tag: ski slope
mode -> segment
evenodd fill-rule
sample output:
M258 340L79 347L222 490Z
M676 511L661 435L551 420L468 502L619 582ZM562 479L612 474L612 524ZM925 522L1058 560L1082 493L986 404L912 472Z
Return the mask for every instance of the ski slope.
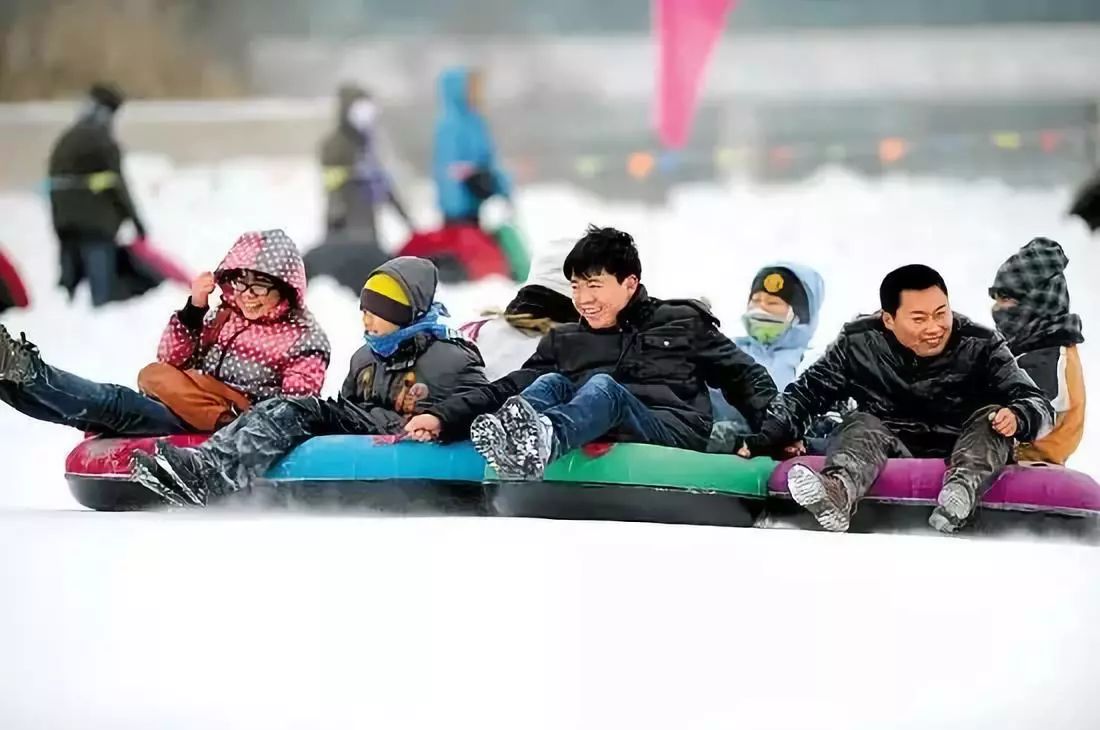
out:
M1023 535L997 541L530 520L412 519L234 513L113 515L76 512L62 477L63 458L80 434L0 409L0 728L518 728L1092 728L1100 717L1100 700L1093 690L1100 667L1100 550L1068 543L1036 542ZM767 187L740 181L679 189L665 208L605 203L566 187L530 187L518 200L523 223L534 242L579 234L588 222L622 227L640 242L647 286L658 296L707 296L733 336L751 277L759 265L794 258L819 268L828 283L817 349L853 315L875 309L880 276L901 263L928 262L946 275L954 308L989 323L987 289L998 264L1033 235L1060 240L1070 257L1070 289L1089 336L1100 306L1093 278L1100 254L1080 223L1063 218L1067 190L1013 190L995 182L892 178L870 182L834 168L798 185ZM215 167L177 169L161 158L131 160L140 205L158 242L195 270L213 268L238 233L252 227L283 227L305 248L318 239L321 210L317 170L305 159L229 160ZM50 362L89 377L130 384L151 358L168 313L182 304L187 292L166 286L144 299L91 312L85 291L70 305L55 287L55 249L44 201L28 192L0 192L0 243L27 277L35 307L3 315L6 327L27 333ZM334 393L361 338L356 297L323 280L310 291L310 303L334 343L328 390ZM493 281L445 289L441 296L459 320L508 301L511 284ZM1070 465L1100 474L1095 429ZM409 190L414 216L432 226L430 190L422 184ZM1083 349L1086 377L1100 387L1100 366L1088 341ZM386 218L382 231L394 245L403 235L398 222Z

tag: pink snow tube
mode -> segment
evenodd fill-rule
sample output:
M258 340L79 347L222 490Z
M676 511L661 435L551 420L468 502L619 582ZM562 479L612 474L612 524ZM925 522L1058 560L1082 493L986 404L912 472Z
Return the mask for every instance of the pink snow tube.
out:
M147 238L139 237L128 247L131 253L167 280L177 282L189 287L193 278L189 274L166 255L151 244Z
M1005 468L997 476L982 501L983 507L1006 510L1051 512L1076 515L1092 515L1100 512L1100 485L1088 475L1058 466L1048 465L1013 465ZM892 459L869 491L868 498L880 501L934 505L941 486L946 466L942 459ZM794 464L802 464L816 470L824 466L824 456L805 456L780 463L768 482L771 494L787 495L787 473Z

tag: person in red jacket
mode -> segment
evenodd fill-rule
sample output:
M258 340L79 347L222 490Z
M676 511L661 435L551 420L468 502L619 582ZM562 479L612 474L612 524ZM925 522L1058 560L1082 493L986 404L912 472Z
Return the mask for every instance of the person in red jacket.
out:
M239 238L215 272L200 274L193 282L191 295L183 308L173 314L159 344L157 362L145 368L139 377L140 392L124 386L93 382L44 363L35 346L23 339L16 340L0 325L0 399L32 418L68 425L87 432L116 435L149 435L214 430L257 402L279 395L319 395L331 353L325 333L305 306L305 270L294 242L281 229L246 233ZM212 308L208 297L220 287L222 303Z

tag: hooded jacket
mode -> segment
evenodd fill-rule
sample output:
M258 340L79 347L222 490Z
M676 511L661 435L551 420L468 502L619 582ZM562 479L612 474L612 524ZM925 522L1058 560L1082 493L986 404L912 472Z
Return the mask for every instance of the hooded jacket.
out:
M476 219L481 201L469 190L464 180L455 178L449 168L456 163L465 163L488 174L492 182L493 193L505 196L511 195L511 183L508 177L499 167L489 128L480 112L470 107L468 99L469 69L457 67L446 70L439 78L439 100L440 110L434 133L433 176L437 188L438 202L445 219Z
M780 390L784 389L795 377L818 326L818 318L825 294L824 280L817 271L805 265L789 262L779 262L768 266L786 268L798 278L806 292L810 314L809 322L797 321L774 342L766 345L749 336L738 337L733 341L757 362L765 367Z
M392 356L383 357L374 352L369 345L364 345L352 357L348 374L341 388L340 395L342 401L362 411L360 420L370 423L374 433L401 433L409 412L396 409L401 392L416 384L424 389L414 409L420 411L437 404L447 397L486 385L482 359L476 347L459 335L442 339L427 333L420 333L403 343ZM426 259L414 257L398 257L377 268L373 273L384 273L396 280L406 293L413 308L415 322L428 312L434 301L439 276L434 264Z
M364 89L347 85L338 92L336 128L322 141L320 156L327 199L326 225L329 232L343 231L348 239L356 243L375 243L377 239L375 216L376 204L392 200L392 186L391 181L377 154L375 128L360 129L353 125L348 114L354 103L370 98Z
M498 409L508 397L518 394L544 373L562 373L579 386L600 372L611 376L650 409L676 436L680 448L704 451L713 425L707 384L721 388L728 401L740 409L755 429L777 391L765 369L751 360L718 330L718 322L700 303L683 300L664 301L649 297L641 285L630 302L619 315L619 326L606 330L592 330L585 321L558 326L540 339L535 353L523 368L467 395L454 397L426 411L442 420L444 439L466 438L472 418Z
M158 360L182 369L195 368L246 395L254 402L279 395L318 395L321 390L330 356L330 344L325 334L305 305L306 278L303 262L293 241L281 229L246 233L238 239L214 273L221 289L222 302L216 309L195 307L190 301L171 317L158 348ZM265 274L285 284L284 299L270 315L258 320L248 320L240 311L230 281L235 272L246 269Z
M1017 438L1030 441L1054 420L1050 402L1017 364L1002 336L955 313L953 327L943 353L932 357L919 357L896 340L877 314L849 322L819 361L815 362L771 404L762 432L773 445L788 444L801 438L808 423L841 400L854 399L859 411L878 417L917 456L942 457L950 453L966 420L981 407L996 405L1011 408L1018 420Z
M504 312L492 313L492 317L464 324L460 329L463 334L476 343L485 361L486 376L491 382L519 369L534 353L541 337L555 325L579 321L579 317L572 303L572 286L563 273L564 262L575 242L570 239L558 239L551 242L537 252L526 282Z
M1006 260L998 270L989 293L1016 299L1016 306L994 311L994 319L1021 367L1026 371L1051 401L1056 413L1053 429L1030 444L1023 444L1017 451L1018 459L1064 464L1083 439L1086 404L1084 377L1077 345L1084 341L1080 316L1070 313L1070 299L1064 273L1068 260L1059 244L1049 239L1035 238Z

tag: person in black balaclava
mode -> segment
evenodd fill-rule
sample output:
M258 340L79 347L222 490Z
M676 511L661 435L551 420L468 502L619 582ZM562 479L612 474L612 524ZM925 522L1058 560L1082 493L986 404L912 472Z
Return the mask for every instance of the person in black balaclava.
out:
M1069 261L1059 243L1045 238L1035 238L1006 260L998 270L989 293L994 302L993 316L997 329L1006 339L1021 368L1026 371L1052 402L1057 416L1052 431L1018 449L1017 459L1063 464L1079 445L1083 435L1085 412L1085 391L1081 362L1076 345L1084 341L1080 316L1070 312L1070 300L1064 271Z
M136 210L122 171L122 153L112 131L114 116L125 100L122 91L108 84L92 85L77 121L60 136L49 157L48 168L51 209L54 227L60 243L60 284L71 296L81 281L88 278L94 307L139 295L159 284L163 279L117 245L116 236L123 222L131 220L139 237L145 237L145 228Z

